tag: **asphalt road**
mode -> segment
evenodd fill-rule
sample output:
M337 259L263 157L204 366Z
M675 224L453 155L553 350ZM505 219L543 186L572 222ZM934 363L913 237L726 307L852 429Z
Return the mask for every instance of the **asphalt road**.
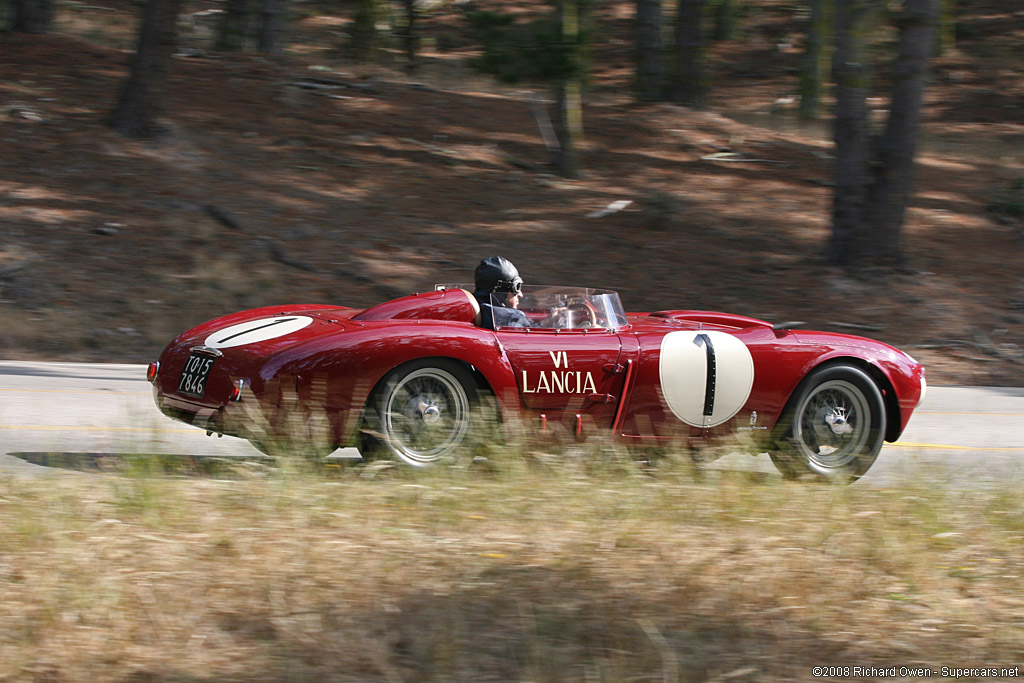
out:
M38 475L70 471L33 463L53 461L38 457L49 453L86 454L93 456L151 453L250 459L260 455L244 439L207 437L203 431L166 418L156 410L143 365L83 364L0 361L0 471ZM924 404L916 411L900 441L885 446L877 462L857 486L885 486L907 480L938 480L969 488L1024 485L1024 389L975 387L930 387ZM737 453L714 463L717 468L775 472L767 456L752 457ZM338 451L335 457L359 457L354 448Z

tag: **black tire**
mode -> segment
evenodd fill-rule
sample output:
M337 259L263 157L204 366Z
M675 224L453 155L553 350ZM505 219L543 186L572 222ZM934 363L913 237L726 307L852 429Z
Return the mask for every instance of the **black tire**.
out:
M407 363L390 372L372 394L366 412L366 424L360 449L364 459L386 457L412 467L425 467L454 459L471 442L478 425L473 423L480 419L478 385L469 370L459 362L441 358L430 358Z
M818 479L851 482L863 476L875 461L884 441L886 415L882 394L875 382L862 369L846 364L835 364L817 369L808 375L793 394L780 419L770 456L776 467L785 478L795 479L810 475Z

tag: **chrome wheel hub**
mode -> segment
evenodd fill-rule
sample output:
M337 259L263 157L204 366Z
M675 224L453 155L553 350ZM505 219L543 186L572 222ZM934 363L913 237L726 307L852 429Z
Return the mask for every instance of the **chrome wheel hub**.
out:
M438 406L427 403L420 399L417 404L417 409L424 424L431 426L437 425L441 419L441 411Z
M862 391L852 383L842 380L834 380L820 384L806 398L800 407L794 427L795 443L800 453L813 465L821 469L842 468L856 460L867 442L870 429L870 409Z
M825 413L824 422L830 426L831 430L834 435L844 435L850 433L853 429L846 417L846 410L843 408L836 408L834 411Z

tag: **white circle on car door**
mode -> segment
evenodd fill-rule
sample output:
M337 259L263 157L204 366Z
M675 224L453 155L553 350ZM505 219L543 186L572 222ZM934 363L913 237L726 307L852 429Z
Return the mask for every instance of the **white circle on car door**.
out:
M697 330L670 332L662 339L659 366L661 387L665 402L674 415L688 425L707 428L719 425L730 419L746 404L752 388L754 375L753 359L746 345L738 338L725 332Z
M313 318L306 316L278 316L273 318L264 318L245 322L228 327L209 335L205 341L206 346L217 349L228 348L270 340L292 333L304 328L313 322Z

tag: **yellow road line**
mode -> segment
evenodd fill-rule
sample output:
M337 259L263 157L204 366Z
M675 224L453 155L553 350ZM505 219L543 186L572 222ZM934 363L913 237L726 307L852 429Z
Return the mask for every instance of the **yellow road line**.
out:
M1006 452L1024 451L1024 447L984 447L922 443L898 441L885 446L890 447L915 448L926 449L957 450L993 452L997 451Z
M1002 413L980 412L950 412L928 411L915 411L913 415L928 415L951 416L990 416L1013 417L1024 417L1024 413Z

